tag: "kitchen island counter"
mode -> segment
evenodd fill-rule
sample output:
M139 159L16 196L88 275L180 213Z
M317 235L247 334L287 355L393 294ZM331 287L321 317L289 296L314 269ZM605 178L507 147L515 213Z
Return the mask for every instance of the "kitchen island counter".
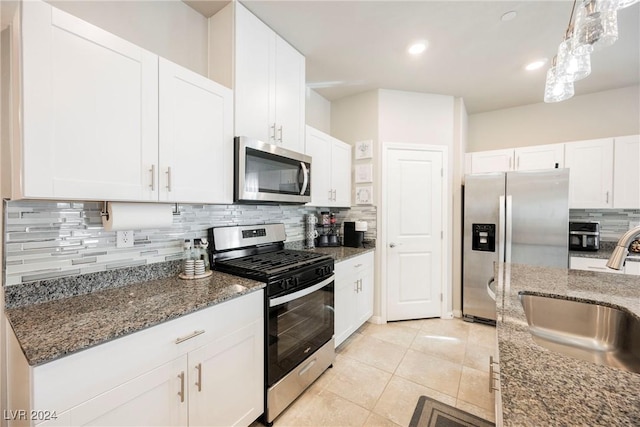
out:
M545 295L558 296L578 300L597 301L624 307L640 317L640 284L637 277L593 272L512 264L506 264L504 274L499 281L496 296L502 416L504 426L579 425L640 425L640 374L600 365L556 353L536 344L529 332L525 314L517 294L522 291Z
M42 303L7 309L5 313L28 362L33 367L76 352L141 330L264 288L264 283L214 271L212 276L203 279L185 280L174 277L153 280Z

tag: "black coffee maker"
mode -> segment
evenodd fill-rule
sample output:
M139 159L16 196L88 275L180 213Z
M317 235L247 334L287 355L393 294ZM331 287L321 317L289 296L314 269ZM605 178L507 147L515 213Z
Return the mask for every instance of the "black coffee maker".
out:
M362 221L356 221L354 222L344 222L343 246L358 248L363 247L364 234L367 228L366 222Z

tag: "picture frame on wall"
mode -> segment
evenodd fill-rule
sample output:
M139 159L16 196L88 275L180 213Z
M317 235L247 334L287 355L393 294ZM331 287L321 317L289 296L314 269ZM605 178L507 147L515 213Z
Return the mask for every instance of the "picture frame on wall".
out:
M355 166L355 183L364 183L373 182L373 166L370 162L369 164L359 164Z
M373 204L373 186L356 186L355 194L356 204Z
M371 159L373 156L373 140L367 140L363 141L359 141L355 143L355 154L354 156L356 160L365 159Z

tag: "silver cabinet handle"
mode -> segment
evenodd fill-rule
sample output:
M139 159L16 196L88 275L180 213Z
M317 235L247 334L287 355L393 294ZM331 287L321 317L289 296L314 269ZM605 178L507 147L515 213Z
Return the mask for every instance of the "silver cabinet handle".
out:
M185 390L184 389L184 381L185 379L184 372L182 372L178 375L178 379L179 377L181 381L181 386L180 391L178 394L180 397L180 402L183 403L184 403L185 393L184 395Z
M167 183L166 187L169 192L171 192L172 191L171 186L172 188L171 179L171 167L167 167L166 176L167 174Z
M272 131L272 134L270 136L271 140L272 138L275 143L276 139L276 123L273 123L270 127Z
M606 194L606 204L610 203L609 202L609 191L607 191Z
M354 268L358 268L362 266L364 264L358 264L354 265Z
M151 183L150 185L151 191L155 191L155 164L151 164L151 169L149 170L151 174Z
M198 390L198 392L201 392L202 388L202 364L200 363L196 365L197 375L197 380L195 384L197 386Z
M337 201L337 190L334 189L333 192L333 201Z
M280 135L278 140L279 140L281 144L283 141L283 127L282 125L278 128L279 134Z
M175 340L175 344L179 344L190 339L202 334L206 331L204 330L197 330L192 333L186 336L178 338Z

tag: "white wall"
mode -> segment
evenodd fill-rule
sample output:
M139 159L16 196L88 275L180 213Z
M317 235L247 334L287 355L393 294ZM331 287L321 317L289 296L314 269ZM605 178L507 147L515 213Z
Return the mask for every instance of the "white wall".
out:
M47 0L51 5L67 12L119 36L156 54L205 76L207 75L208 61L208 22L205 17L181 1L173 0L123 1L73 1Z
M312 89L306 88L306 116L305 123L308 125L328 134L331 134L331 102Z
M332 102L330 114L331 135L341 140L351 144L357 141L371 139L376 143L378 139L378 91L374 90L351 96Z
M640 85L630 87L578 96L562 102L550 104L540 103L484 113L469 115L469 152L536 145L625 135L640 134Z
M379 140L385 142L395 142L451 146L453 141L453 120L454 100L453 96L436 95L413 92L390 90L379 90Z

